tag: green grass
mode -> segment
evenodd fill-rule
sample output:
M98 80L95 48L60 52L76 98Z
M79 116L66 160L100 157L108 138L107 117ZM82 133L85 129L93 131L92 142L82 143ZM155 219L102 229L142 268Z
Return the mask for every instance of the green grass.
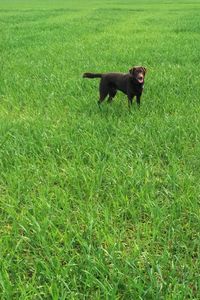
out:
M193 0L161 1L129 0L121 1L91 0L27 1L0 1L0 177L0 299L158 299L199 299L200 241L200 178L200 84L199 80L200 60L200 2ZM111 105L103 103L101 112L97 105L99 80L81 79L81 73L89 71L100 72L117 71L126 72L132 65L144 65L148 70L140 111L134 104L130 113L126 97L119 93Z

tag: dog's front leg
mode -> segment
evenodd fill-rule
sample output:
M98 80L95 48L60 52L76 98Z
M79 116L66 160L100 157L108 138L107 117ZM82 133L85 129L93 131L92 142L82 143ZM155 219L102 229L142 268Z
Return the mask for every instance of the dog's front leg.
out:
M136 98L136 102L138 106L139 108L140 106L140 101L141 95L137 95Z
M133 100L134 95L132 94L128 94L128 102L129 110L131 108Z

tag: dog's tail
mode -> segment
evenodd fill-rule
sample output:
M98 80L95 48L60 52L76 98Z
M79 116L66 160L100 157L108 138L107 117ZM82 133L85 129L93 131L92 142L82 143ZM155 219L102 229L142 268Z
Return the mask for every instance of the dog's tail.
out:
M100 73L84 73L83 76L83 78L101 78L102 76L102 74Z

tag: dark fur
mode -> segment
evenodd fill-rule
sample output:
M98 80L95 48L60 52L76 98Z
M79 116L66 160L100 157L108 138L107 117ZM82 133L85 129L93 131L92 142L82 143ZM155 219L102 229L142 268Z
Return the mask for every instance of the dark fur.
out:
M85 78L101 78L99 86L99 91L100 95L98 103L100 105L105 99L109 94L108 101L110 102L112 101L116 94L118 89L119 90L121 91L128 96L128 101L129 107L132 103L132 99L133 101L134 96L136 96L136 101L139 106L140 104L140 100L143 90L144 83L144 79L146 72L146 68L137 66L132 68L131 68L128 73L84 73L83 76Z

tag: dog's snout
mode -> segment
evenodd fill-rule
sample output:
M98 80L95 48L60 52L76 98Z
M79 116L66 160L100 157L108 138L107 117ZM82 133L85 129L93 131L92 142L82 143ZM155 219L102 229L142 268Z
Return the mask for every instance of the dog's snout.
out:
M143 74L139 74L137 77L137 81L140 83L143 83L144 79L144 78Z

